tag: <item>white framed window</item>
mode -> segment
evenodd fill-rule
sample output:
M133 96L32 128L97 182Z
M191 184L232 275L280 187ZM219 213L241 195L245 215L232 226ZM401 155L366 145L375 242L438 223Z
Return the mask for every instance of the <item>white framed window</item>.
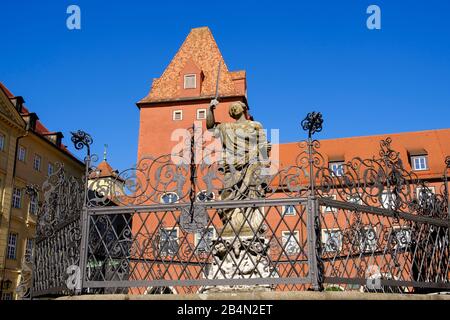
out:
M21 208L22 192L23 191L19 188L15 188L13 189L12 206L15 208Z
M342 161L334 161L329 163L329 168L333 175L336 176L342 176L344 173L344 162Z
M26 148L22 146L19 146L18 149L18 160L24 162L25 162L26 158Z
M33 253L34 243L34 239L30 238L27 238L26 243L26 250L25 255L27 255L31 257Z
M212 240L216 237L216 233L214 227L210 226L210 227L206 228L201 232L197 232L196 231L194 240L195 250L198 253L202 253L211 252L212 248Z
M50 176L53 174L54 170L54 166L53 164L49 162L48 164L47 171L47 175Z
M0 133L0 151L3 151L5 147L5 135Z
M411 229L408 227L394 226L393 229L393 234L394 238L396 245L395 243L394 249L401 249L410 246L411 242Z
M179 248L178 237L178 232L179 232L178 228L171 228L163 229L165 228L161 229L160 230L160 236L159 243L160 255L163 256L172 256L177 254Z
M429 186L431 187L417 187L416 190L416 195L418 200L420 201L425 200L431 198L432 195L435 194L435 187L433 186ZM427 199L424 199L425 198Z
M42 159L40 155L36 154L35 154L34 158L33 165L34 170L39 171L41 170L41 163Z
M376 250L377 246L377 239L376 230L375 228L371 226L367 226L360 229L359 234L359 238L360 250L363 252L372 252Z
M349 196L348 195L347 200L348 202L361 205L363 204L363 202L360 195L358 194L354 194Z
M396 195L388 191L383 191L381 195L381 207L385 209L394 210L395 210L396 206Z
M13 300L13 296L12 292L5 292L7 293L3 293L2 298L2 300L6 300L5 301L9 300Z
M8 237L7 257L7 259L14 260L16 259L17 251L17 244L18 234L16 233L10 233Z
M167 192L161 196L161 203L165 204L169 204L178 202L179 198L177 194L174 192Z
M295 205L288 205L286 206L282 206L282 214L285 216L292 216L296 215Z
M338 229L322 229L322 238L323 248L324 252L338 252L342 250L342 232Z
M215 195L214 192L209 192L208 194L207 190L203 190L199 192L198 192L196 197L198 201L203 202L213 201L215 199Z
M411 162L413 170L417 171L428 170L428 156L426 155L420 155L416 156L411 156Z
M184 75L184 89L195 89L196 87L196 74L188 74Z
M206 119L206 109L198 109L197 112L197 120L201 120Z
M334 207L326 206L321 206L323 211L323 213L334 213L338 211L338 208ZM337 200L337 196L335 195L329 195L325 197L333 200Z
M293 231L295 232L287 231L282 231L282 243L285 254L290 255L294 255L299 253L300 252L299 239L299 231Z
M38 211L38 195L36 194L34 194L30 196L29 213L33 215L36 215Z
M179 121L183 119L183 114L182 110L177 110L173 111L173 120L175 121Z

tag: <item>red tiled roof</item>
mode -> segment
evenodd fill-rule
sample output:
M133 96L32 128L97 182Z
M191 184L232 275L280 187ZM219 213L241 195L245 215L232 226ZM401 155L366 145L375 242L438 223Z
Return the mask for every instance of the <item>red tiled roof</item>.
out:
M35 133L39 134L45 138L45 136L52 133L45 126L40 120L37 120L36 124ZM15 97L15 96L0 80L0 86L9 98L11 99ZM29 114L30 112L28 108L24 105L23 104L22 109L21 116L25 116ZM65 145L61 143L60 148L62 150L67 153L71 156L73 157L73 154L69 151Z
M109 164L106 160L104 160L97 166L96 170L92 171L89 176L89 178L94 179L94 178L117 177L117 173Z
M216 88L216 83L218 66L220 62L221 70L219 81L219 96L234 96L245 95L242 89L234 84L234 80L245 78L245 71L230 72L227 67L220 51L208 27L193 28L160 78L154 79L150 92L145 98L138 102L138 104L150 102L169 100L176 98L181 88L180 79L182 71L186 64L191 61L200 68L204 76L201 87L200 97L209 97L214 96Z
M317 151L324 157L324 162L337 160L344 161L349 161L353 158L358 157L365 159L375 157L379 157L380 141L390 137L392 140L391 148L400 153L400 156L407 171L411 171L409 161L409 155L416 150L425 150L428 155L428 160L429 170L421 171L416 172L419 177L441 177L445 168L444 160L446 156L450 156L450 129L439 129L414 132L410 132L365 136L343 138L320 140L320 147ZM303 150L298 142L279 144L279 151L280 167L284 167L295 165L299 159L297 157Z

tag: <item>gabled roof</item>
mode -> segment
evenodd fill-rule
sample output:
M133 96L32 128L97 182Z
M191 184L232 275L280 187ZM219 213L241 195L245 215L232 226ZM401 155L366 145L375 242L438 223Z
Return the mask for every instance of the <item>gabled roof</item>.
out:
M26 124L24 120L19 113L10 100L13 96L11 92L4 86L2 82L0 82L0 100L1 105L0 110L4 119L12 125L21 129L21 130L25 130ZM1 101L2 100L6 101L3 104Z
M56 133L52 132L46 128L46 126L39 120L37 120L35 129L33 132L53 145L57 148L69 155L73 159L82 164L82 162L73 155L63 143L59 147L53 144L46 136ZM0 88L6 95L10 99L17 97L0 81ZM30 113L29 109L23 104L22 109L20 114L16 111L23 122L25 120L22 118L28 116Z
M108 177L117 178L118 174L117 173L110 165L106 160L104 160L100 163L99 163L95 170L90 173L89 176L90 179L100 178L104 178Z
M211 32L208 27L193 28L182 45L160 78L154 79L150 92L145 98L138 102L138 104L176 99L180 90L180 82L181 72L186 64L190 60L203 71L204 77L201 88L200 97L210 97L215 95L217 74L219 62L221 66L221 70L219 82L219 96L244 96L246 92L239 92L243 90L239 90L235 84L234 80L245 78L245 71L230 72L227 67Z

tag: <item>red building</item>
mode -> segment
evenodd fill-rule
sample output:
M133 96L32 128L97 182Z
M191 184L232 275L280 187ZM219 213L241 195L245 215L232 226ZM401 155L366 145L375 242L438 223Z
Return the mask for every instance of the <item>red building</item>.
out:
M173 130L190 128L195 121L201 121L205 129L206 114L210 101L214 98L219 64L221 69L219 80L219 105L215 112L217 122L234 121L228 114L228 108L231 103L238 101L248 104L246 92L247 88L245 71L229 71L209 29L203 27L192 29L181 47L160 78L154 78L150 93L136 104L140 110L140 122L138 152L138 159L150 155L157 156L170 153L172 149L179 141L172 136ZM444 159L450 154L450 129L393 134L323 140L319 151L323 157L323 165L333 171L336 176L340 175L344 164L356 157L366 159L380 156L380 141L390 136L392 140L392 148L399 152L399 157L406 171L414 172L420 180L427 180L432 188L440 188L442 181L442 175L446 167ZM300 206L291 208L285 207L280 208L272 207L265 209L267 222L276 236L289 242L292 237L297 238L297 244L303 245L306 240L305 214L304 207ZM338 214L330 214L334 209L322 207L322 223L326 229L321 233L324 245L335 229L337 233L350 225L351 212L344 210ZM298 156L302 151L298 143L287 143L279 145L279 160L280 168L287 167L295 164ZM176 223L176 216L169 213L165 224L169 233L175 231L176 235L164 236L180 238L180 229L171 229ZM150 232L158 232L157 228L161 226L161 221L150 218L147 222ZM286 274L307 272L301 265L294 266L286 265ZM169 278L178 273L175 265L168 273ZM393 221L379 219L378 224L392 225ZM330 194L330 198L346 201L350 199L340 199L338 194ZM353 266L347 265L351 270L338 272L353 275ZM220 219L215 215L213 224L221 224ZM136 233L142 226L136 223L133 228ZM381 264L378 257L371 262ZM384 206L382 198L377 205ZM274 194L273 197L282 197L282 194ZM300 225L298 216L303 216ZM401 229L404 225L392 226ZM280 224L280 216L285 216ZM365 221L373 225L375 221ZM337 269L344 267L342 263Z

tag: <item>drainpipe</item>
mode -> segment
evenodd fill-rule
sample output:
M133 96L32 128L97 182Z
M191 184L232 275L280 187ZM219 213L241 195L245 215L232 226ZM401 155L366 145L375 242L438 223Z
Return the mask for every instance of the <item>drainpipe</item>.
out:
M6 260L8 248L9 233L11 225L12 209L12 202L11 205L9 209L9 215L8 226L6 232L6 242L3 262L3 266L1 271L2 275L0 283L0 300L2 299L3 293L3 285L5 281L6 265ZM15 153L13 166L12 183L11 188L11 192L13 192L15 184L15 180L17 161L18 149L19 141L24 138L27 137L30 130L30 123L28 122L26 126L26 131L24 135L20 136L16 139L15 148Z

